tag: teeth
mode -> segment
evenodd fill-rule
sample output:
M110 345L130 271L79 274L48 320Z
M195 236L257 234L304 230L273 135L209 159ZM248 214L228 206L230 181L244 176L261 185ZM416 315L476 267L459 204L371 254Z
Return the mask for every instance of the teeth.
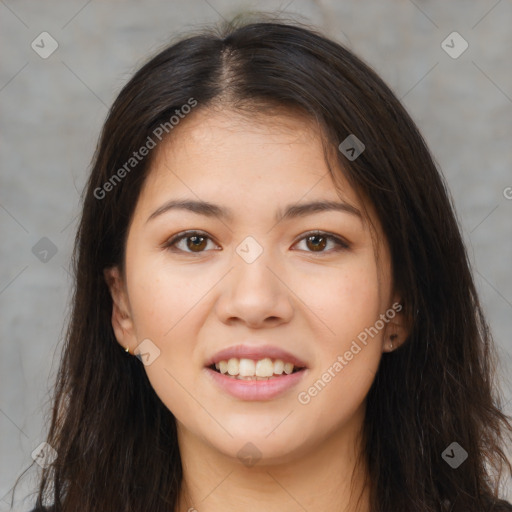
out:
M239 372L238 372L240 376L253 376L256 374L260 376L264 376L258 374L256 369L256 365L254 361L250 359L240 359L239 364Z
M279 359L273 361L269 358L265 358L257 361L245 358L231 358L228 360L222 360L215 363L215 367L220 373L229 375L240 379L253 380L264 380L275 375L281 375L284 373L288 375L293 372L294 366L291 362L285 362ZM250 379L254 377L256 379Z
M228 373L227 372L227 365L228 367L227 361L220 361L219 364L219 369L222 374Z
M263 377L269 377L273 375L274 371L274 366L271 359L269 358L264 358L266 359L259 360L256 364L256 376Z
M240 374L239 373L239 360L235 358L230 358L227 364L227 370L228 374L232 376Z
M274 373L280 375L283 373L284 369L284 363L283 361L278 359L274 363Z
M291 363L285 363L284 366L284 372L287 374L291 374L293 371L293 364Z

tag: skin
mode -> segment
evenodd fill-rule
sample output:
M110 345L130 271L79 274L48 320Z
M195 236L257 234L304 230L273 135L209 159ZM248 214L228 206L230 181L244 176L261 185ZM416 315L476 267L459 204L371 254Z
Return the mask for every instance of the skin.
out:
M348 212L327 211L274 223L275 212L287 205L318 200L343 201L363 211L362 202L337 169L341 193L336 191L323 154L318 127L294 113L247 118L230 111L197 111L187 117L158 149L135 209L127 238L124 273L116 267L104 271L113 299L112 323L118 342L133 351L147 337L161 352L152 363L144 367L155 392L176 418L184 477L178 510L217 511L369 511L368 490L362 485L366 468L355 461L361 451L360 433L365 413L365 400L383 353L390 350L390 334L399 336L392 341L395 350L408 334L402 314L398 312L308 404L299 403L297 394L308 389L344 353L363 330L371 326L401 298L393 291L389 251L371 206L365 205L379 238L374 248L368 222ZM309 368L299 384L275 399L257 402L234 398L215 386L204 372L205 360L216 352L250 339L253 344L275 344L303 359ZM233 219L227 221L182 210L169 211L147 220L165 201L178 198L200 199L233 209ZM330 232L349 242L350 248L338 250L331 240L319 252L304 234L315 229ZM191 239L181 239L175 253L162 245L174 235L193 228L210 237L196 253ZM249 235L263 248L263 253L250 265L236 253L236 247ZM250 441L262 456L254 466L245 466L236 454Z

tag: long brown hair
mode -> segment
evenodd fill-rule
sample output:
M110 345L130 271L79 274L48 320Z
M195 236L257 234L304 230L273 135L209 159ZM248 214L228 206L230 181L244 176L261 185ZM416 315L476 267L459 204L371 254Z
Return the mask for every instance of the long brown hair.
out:
M124 173L119 171L162 123L168 122L173 113L194 98L200 110L222 100L231 108L260 113L273 105L303 112L322 126L324 143L339 164L331 173L343 172L351 184L374 206L390 247L395 289L400 291L406 313L414 320L411 334L401 347L383 358L367 399L364 434L372 512L488 511L496 499L500 474L512 469L502 449L504 438L512 432L511 420L500 409L494 379L496 359L491 336L480 305L463 241L446 186L420 133L398 99L370 67L343 46L298 23L267 19L257 22L233 21L220 27L206 28L166 47L144 65L122 89L109 112L98 144L83 201L83 211L73 254L75 281L72 314L59 368L47 442L57 451L57 457L42 473L37 502L55 504L55 512L167 512L175 508L180 489L182 470L174 417L155 394L139 359L126 354L116 341L111 324L112 301L103 276L104 268L123 264L125 240L138 195L153 158L150 154ZM359 158L351 159L336 148L351 134L366 145ZM441 456L454 441L468 453L467 459L455 470Z

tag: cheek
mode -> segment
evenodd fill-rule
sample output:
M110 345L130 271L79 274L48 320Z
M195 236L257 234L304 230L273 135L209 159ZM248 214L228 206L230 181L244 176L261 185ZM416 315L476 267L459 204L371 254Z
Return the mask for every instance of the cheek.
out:
M376 322L385 305L379 284L377 269L374 259L368 254L353 255L341 268L331 268L317 276L311 276L306 279L302 278L304 288L299 292L301 296L306 297L305 304L318 315L317 323L321 321L320 329L322 333L317 341L322 344L324 355L328 355L332 359L333 355L349 349L352 340Z
M325 328L321 327L322 334L317 337L318 361L308 380L301 388L297 401L308 410L315 409L315 416L324 418L327 423L332 424L346 420L360 407L373 382L382 354L382 322L377 323L386 306L379 285L377 269L374 260L368 256L367 258L354 258L346 267L331 275L324 285L308 295L308 305L317 312Z
M144 369L155 392L168 409L176 416L188 422L193 422L193 408L189 392L195 389L194 380L197 372L193 371L198 326L191 321L201 308L201 303L197 300L203 295L197 287L174 269L165 268L153 262L150 266L139 265L132 270L130 288L130 302L138 341L148 338L154 343L156 357Z
M142 252L133 256L131 268L127 266L130 278L129 285L130 304L138 337L153 337L160 342L168 345L174 337L174 333L189 322L190 316L198 305L199 298L204 294L204 290L208 283L208 275L203 279L199 278L187 269L182 269L165 261L165 254L154 256L145 256Z
M152 363L144 367L153 388L160 398L172 412L186 410L190 397L185 390L194 389L197 370L203 364L197 349L203 319L209 306L207 292L212 289L218 280L218 276L212 272L198 275L198 270L192 265L179 266L170 263L164 251L156 255L138 248L133 242L130 257L127 261L128 289L136 336L139 343L147 337L156 346L155 353L159 353Z

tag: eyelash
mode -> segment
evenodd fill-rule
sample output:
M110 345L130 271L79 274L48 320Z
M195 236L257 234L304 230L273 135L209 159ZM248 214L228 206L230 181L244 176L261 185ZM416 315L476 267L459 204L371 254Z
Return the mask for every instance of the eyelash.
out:
M164 243L162 247L172 252L179 252L188 254L199 255L207 251L202 251L196 252L178 249L174 246L180 241L194 236L198 236L213 241L206 233L200 231L191 230L176 234ZM346 250L350 248L349 244L339 237L330 233L323 231L317 231L306 232L296 243L304 240L312 236L320 236L329 240L333 241L336 246L335 249L328 251L321 251L317 252L313 251L305 251L314 254L325 255L340 251Z

